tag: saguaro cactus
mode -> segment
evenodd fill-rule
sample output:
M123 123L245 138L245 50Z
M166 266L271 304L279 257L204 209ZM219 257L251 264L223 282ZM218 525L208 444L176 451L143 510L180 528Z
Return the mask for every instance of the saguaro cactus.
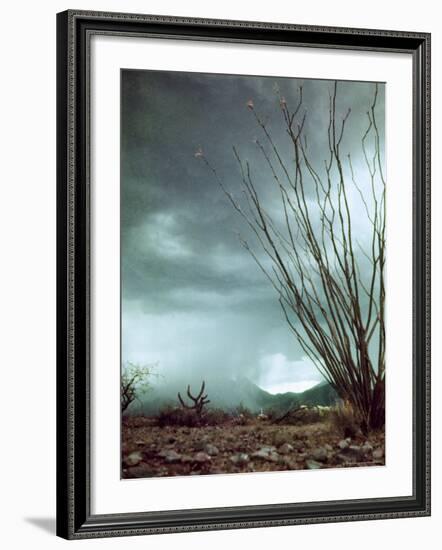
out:
M195 410L199 417L202 415L203 409L206 404L210 403L210 400L207 399L208 395L207 394L203 395L205 388L205 381L203 380L199 393L195 397L191 392L190 385L187 386L187 395L189 399L193 402L193 405L189 405L185 402L181 396L180 392L178 392L178 398L183 408L188 409Z

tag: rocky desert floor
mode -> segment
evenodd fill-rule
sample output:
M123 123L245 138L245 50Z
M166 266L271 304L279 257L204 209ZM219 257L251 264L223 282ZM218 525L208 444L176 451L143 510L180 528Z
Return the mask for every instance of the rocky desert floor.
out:
M360 434L345 438L328 421L299 426L289 425L276 425L269 422L256 421L245 425L224 424L219 426L189 427L173 426L158 427L152 418L139 416L124 418L122 429L122 477L126 479L135 478L276 471L373 466L385 465L385 439L383 433L373 433L368 436Z

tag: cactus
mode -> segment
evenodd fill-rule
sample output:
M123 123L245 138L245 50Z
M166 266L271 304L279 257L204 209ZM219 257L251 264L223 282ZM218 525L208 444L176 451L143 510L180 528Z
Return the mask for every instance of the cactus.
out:
M181 396L180 392L178 392L178 398L183 408L188 409L195 410L198 416L201 417L202 415L204 406L211 402L207 398L207 394L203 395L205 387L205 381L203 380L200 390L197 396L192 395L190 385L187 386L187 395L189 399L193 402L193 405L189 405L185 403L185 402Z

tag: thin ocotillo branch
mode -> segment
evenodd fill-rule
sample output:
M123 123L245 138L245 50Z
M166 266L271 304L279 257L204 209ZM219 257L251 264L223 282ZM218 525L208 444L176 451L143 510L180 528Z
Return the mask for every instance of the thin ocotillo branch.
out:
M366 169L364 176L369 182L369 196L362 191L350 154L345 155L342 151L344 137L351 113L350 108L338 121L337 106L338 83L334 83L329 97L328 120L326 126L327 156L322 167L315 167L310 155L305 127L307 114L303 109L303 93L300 87L298 100L292 112L283 96L279 96L283 127L290 143L292 154L289 160L285 159L266 124L250 100L248 106L263 134L263 140L256 139L256 145L267 167L281 206L281 219L271 215L267 209L259 187L255 182L250 164L242 160L236 147L233 152L239 168L242 201L232 194L201 151L195 154L207 164L230 203L246 223L262 252L257 252L247 239L241 238L241 242L270 282L277 294L287 323L305 352L342 397L356 408L366 429L379 427L384 421L385 329L384 309L385 301L384 267L385 263L385 180L382 167L381 138L376 116L378 88L375 84L373 100L367 112L367 128L361 139L361 153ZM352 211L352 191L362 202L370 235L369 244L365 247L356 239ZM378 347L377 353L372 353L373 341Z

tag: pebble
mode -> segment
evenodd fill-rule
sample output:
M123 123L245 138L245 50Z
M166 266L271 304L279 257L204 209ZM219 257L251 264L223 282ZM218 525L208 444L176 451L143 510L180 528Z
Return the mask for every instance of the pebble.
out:
M367 455L371 454L373 452L373 448L372 445L367 442L361 447L361 451Z
M204 452L199 452L195 454L193 460L196 462L203 463L207 462L211 460L211 456Z
M374 459L379 460L383 458L384 454L384 450L380 448L373 451L373 455L372 455Z
M204 448L204 452L211 456L217 456L219 453L219 448L214 445L209 443L207 444L206 444Z
M277 462L279 458L279 456L277 452L276 451L275 447L270 447L266 446L268 447L263 447L257 451L252 454L252 458L256 458L272 462Z
M142 455L140 452L136 451L131 453L125 458L124 462L126 466L135 466L139 464L142 460Z
M320 469L322 466L322 464L314 460L310 459L309 459L307 460L306 461L306 467L309 469Z
M173 450L168 450L164 456L165 462L169 463L173 463L180 462L182 457L180 454Z
M249 460L249 455L245 453L238 453L230 457L230 461L235 464L238 465L242 465L248 463L250 459Z

